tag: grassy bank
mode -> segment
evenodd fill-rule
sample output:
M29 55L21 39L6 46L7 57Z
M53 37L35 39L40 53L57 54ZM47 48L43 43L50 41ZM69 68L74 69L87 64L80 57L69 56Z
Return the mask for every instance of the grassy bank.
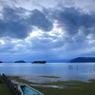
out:
M53 76L38 76L41 77L52 78L59 78L61 77Z
M0 75L0 95L13 95L11 91L5 82Z
M35 86L32 87L40 91L46 95L95 95L95 80L94 79L92 80L88 80L91 82L88 83L80 81L59 81L53 82L39 83L28 82L27 80L21 79L17 76L13 77L14 76L10 77L10 78L19 82L21 82L27 84L31 84L46 85L54 85L58 86L62 86L66 87L62 89L58 88L47 87L43 87L39 86L41 87Z

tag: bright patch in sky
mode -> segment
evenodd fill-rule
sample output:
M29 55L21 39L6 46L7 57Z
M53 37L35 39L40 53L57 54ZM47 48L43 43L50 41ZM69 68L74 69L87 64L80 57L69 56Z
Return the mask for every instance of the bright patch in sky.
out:
M2 44L6 43L2 40L0 40L0 43Z

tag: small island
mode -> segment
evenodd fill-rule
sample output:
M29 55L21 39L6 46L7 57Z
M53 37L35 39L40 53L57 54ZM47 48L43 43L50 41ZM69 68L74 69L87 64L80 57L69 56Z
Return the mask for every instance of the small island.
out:
M0 63L3 63L1 60Z
M27 63L25 61L21 60L17 61L13 62L15 63Z
M32 64L45 64L47 62L45 61L36 61L32 62Z

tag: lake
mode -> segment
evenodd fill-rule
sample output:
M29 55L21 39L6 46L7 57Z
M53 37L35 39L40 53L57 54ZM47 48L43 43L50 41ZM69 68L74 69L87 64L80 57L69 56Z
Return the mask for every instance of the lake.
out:
M0 66L0 73L5 73L7 75L21 76L22 78L27 79L30 81L35 82L40 82L55 81L59 81L61 80L65 81L72 80L78 80L88 82L89 79L95 79L95 63L53 63L39 64L23 63L1 63ZM40 76L57 76L61 78L54 78L38 77Z

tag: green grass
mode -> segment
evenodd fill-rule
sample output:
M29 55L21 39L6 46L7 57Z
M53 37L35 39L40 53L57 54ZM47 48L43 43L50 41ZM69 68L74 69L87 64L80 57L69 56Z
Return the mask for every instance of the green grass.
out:
M67 86L63 89L49 87L39 87L35 86L35 88L33 85L33 89L34 88L40 91L46 95L95 95L95 79L91 80L88 80L91 82L88 83L80 81L61 81L51 82L41 83L37 83L35 84L45 85L55 85L62 86L60 85ZM27 84L34 84L34 83L26 81L28 80L21 79L17 76L15 77L9 77L12 79L17 80L15 81L21 82Z
M18 82L29 84L35 84L37 83L30 82L26 80L22 79L18 76L8 76L9 78Z
M61 77L53 76L38 76L41 77L52 78L59 78Z
M36 89L42 92L46 95L95 95L95 89L63 89L53 88L49 88L37 87L33 87Z
M59 86L63 85L67 88L81 88L79 89L87 88L88 87L88 83L80 81L58 81L54 82L50 82L42 83L42 85L55 85ZM89 83L89 85L90 85L90 84Z
M41 87L35 87L33 88L37 89L42 92L46 95L95 95L95 80L91 80L90 79L91 83L89 83L78 81L60 81L48 83L43 83L43 85L60 85L58 86L62 85L67 86L65 89L51 88L43 87L45 88Z
M2 78L0 75L0 95L13 95L10 89L3 79Z

